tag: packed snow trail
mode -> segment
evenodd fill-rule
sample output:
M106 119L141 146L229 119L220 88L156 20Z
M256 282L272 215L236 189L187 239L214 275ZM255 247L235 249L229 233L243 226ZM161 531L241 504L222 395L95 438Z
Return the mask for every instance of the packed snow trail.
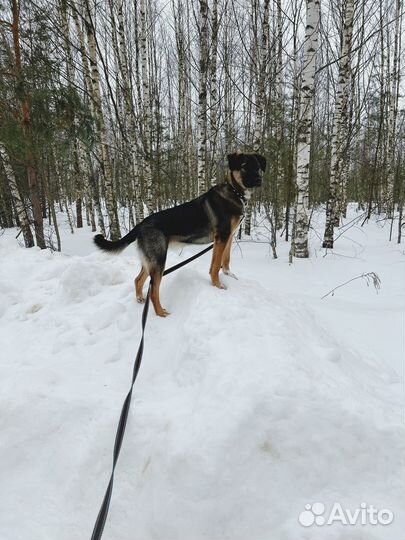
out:
M318 259L290 266L267 257L267 246L250 244L233 250L234 269L239 281L223 276L227 292L210 286L208 277L209 255L163 279L162 304L172 313L165 321L149 314L142 367L135 387L128 426L117 470L113 497L104 538L118 540L305 540L403 540L405 528L404 494L405 442L401 411L403 399L398 355L404 290L400 278L404 265L404 253L382 243L377 229L370 234L375 250L352 261ZM2 478L0 540L77 540L89 537L110 474L112 446L120 409L131 379L132 364L139 340L141 307L134 300L133 281L139 262L130 248L123 256L110 256L94 251L87 230L68 239L77 243L84 256L56 254L19 248L9 233L0 238L1 433L0 474ZM330 507L335 501L354 510L363 502L392 510L396 519L389 525L302 527L297 519L306 504L319 501ZM348 263L350 277L366 269L379 272L384 288L379 296L359 283L327 304L319 299L324 293L345 280ZM373 341L377 332L388 357L381 357ZM179 261L178 253L170 253L169 265ZM299 293L295 290L300 279L307 286ZM367 263L378 250L385 255ZM194 252L191 248L180 256L185 258Z

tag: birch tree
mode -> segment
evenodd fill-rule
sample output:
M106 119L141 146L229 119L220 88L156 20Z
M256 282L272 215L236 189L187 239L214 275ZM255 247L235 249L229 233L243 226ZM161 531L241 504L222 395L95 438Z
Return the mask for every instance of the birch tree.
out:
M89 168L88 173L87 195L93 198L98 220L97 220L99 229L104 236L106 235L104 220L100 200L100 196L96 172L90 165L90 158L79 140L79 157L81 164L80 170L85 171ZM92 84L89 64L84 35L80 22L79 13L74 7L71 12L78 40L78 47L81 61L81 65L86 93L92 96ZM93 118L96 118L95 106L94 99L89 99L89 107Z
M218 99L217 76L218 37L219 26L218 17L218 0L212 0L211 17L211 42L209 62L210 70L210 140L211 176L211 185L215 185L217 173L216 167L217 159L217 149L218 129L219 125L218 118Z
M300 94L300 111L297 135L297 168L296 175L297 195L295 219L294 255L299 258L305 258L309 257L308 246L309 208L309 170L311 137L313 117L315 64L318 42L320 7L320 0L306 0L306 26L304 46L304 54Z
M188 194L191 198L193 192L191 179L192 175L192 171L191 162L193 153L191 131L191 122L190 67L190 43L189 32L187 31L188 17L188 0L185 5L181 0L172 0L175 26L175 33L177 60L177 77L178 97L177 133L178 144L176 146L176 164L179 176L181 182L187 183L188 190Z
M198 180L198 193L204 192L206 188L206 181L207 127L207 84L208 62L208 0L199 0L199 67L198 120L198 139L197 143L198 149L198 168L197 172Z
M143 169L144 181L146 188L146 203L149 213L153 213L155 206L153 198L152 185L151 158L152 160L151 147L151 126L152 122L149 73L148 54L147 31L147 15L146 11L145 0L140 0L140 48L142 79L143 103Z
M134 190L135 198L135 207L136 221L143 221L144 215L143 204L141 194L136 139L137 141L138 132L136 124L134 106L134 98L132 90L132 84L129 67L127 41L125 35L124 12L124 0L120 0L118 7L118 44L119 48L118 55L123 97L124 97L125 123L127 129L128 147L128 155L130 162L130 175Z
M326 209L326 221L323 244L323 248L333 248L334 240L334 227L336 216L338 190L342 177L342 173L346 156L346 151L348 144L348 109L350 86L350 69L352 42L354 10L354 0L345 0L344 18L341 45L339 56L338 86L337 91L334 118L331 151L331 160L329 194Z
M263 151L263 122L265 107L265 91L266 77L268 70L268 46L269 24L269 0L264 0L262 17L258 17L262 19L261 34L261 38L255 52L256 56L254 64L254 70L256 74L255 118L253 137L253 151L258 152ZM251 235L252 205L251 199L248 203L245 214L245 220L244 231L246 235ZM256 5L256 1L253 8L258 10L260 4ZM255 25L257 25L257 13ZM255 35L257 26L254 30Z
M254 151L258 152L261 150L263 130L263 121L265 102L265 88L266 76L268 68L268 46L269 24L269 0L264 0L262 20L262 28L260 44L257 48L256 55L255 69L256 75L256 88L255 111L255 122L253 138L253 147Z
M394 48L392 66L390 76L390 80L388 100L389 113L388 128L388 142L387 140L388 151L387 193L384 201L387 212L391 216L393 212L394 190L395 169L397 146L397 122L399 98L400 80L401 39L402 33L402 0L395 0L395 7L394 18L395 22L394 39Z
M97 41L96 37L93 17L89 3L89 0L86 0L86 6L84 12L84 17L86 29L89 54L90 68L90 91L93 103L99 138L99 158L104 181L106 198L106 206L110 228L110 236L112 240L120 239L120 232L117 209L114 192L113 177L113 171L110 156L108 135L103 113L101 100L100 75L97 62Z
M86 162L83 155L84 151L80 144L80 140L76 140L73 145L75 178L76 222L77 228L83 228L82 209L82 188L83 186L82 177L85 177L85 168L81 168ZM66 0L60 0L59 8L60 12L61 29L65 54L66 72L67 81L70 91L73 91L74 85L74 67L71 48L71 42L68 17L67 6ZM75 116L74 123L77 124L77 120Z

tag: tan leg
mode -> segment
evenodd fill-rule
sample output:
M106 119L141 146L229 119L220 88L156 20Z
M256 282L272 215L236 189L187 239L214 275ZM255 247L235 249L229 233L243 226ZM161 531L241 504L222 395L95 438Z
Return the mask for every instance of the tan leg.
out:
M169 312L161 306L160 301L159 293L160 283L162 278L162 274L156 272L151 275L152 282L151 293L151 300L155 310L156 315L163 317L169 316Z
M218 241L216 240L214 244L213 252L210 270L210 273L212 284L218 288L225 289L225 286L220 282L219 277L219 271L221 267L222 258L227 242Z
M237 276L230 271L230 256L233 239L233 233L229 238L226 244L222 258L222 269L224 274L234 278L238 280Z
M135 278L134 282L136 294L136 298L139 303L143 303L145 300L143 294L143 286L148 276L146 269L142 266L141 270L137 277Z
M222 257L222 268L225 274L230 272L230 267L229 269L230 262L230 255L233 238L233 235L231 235L226 243L224 251Z

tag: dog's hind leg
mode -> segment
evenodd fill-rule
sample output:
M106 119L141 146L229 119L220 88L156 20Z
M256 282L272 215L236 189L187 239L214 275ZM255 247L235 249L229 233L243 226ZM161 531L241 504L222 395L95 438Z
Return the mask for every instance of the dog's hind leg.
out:
M151 300L155 310L156 315L162 317L166 317L170 313L161 306L159 293L160 285L163 273L163 269L161 270L157 269L153 269L151 273L151 279L152 283L151 290Z
M138 247L141 252L141 259L151 278L151 300L157 315L163 317L167 316L169 313L161 306L160 302L159 289L165 266L167 253L168 243L167 239L163 233L153 227L144 227L141 232L138 239ZM141 284L142 277L140 273L139 278Z
M144 267L143 265L141 269L141 270L137 277L135 278L134 282L136 294L136 298L139 303L143 303L145 300L143 294L143 286L148 276L148 273Z

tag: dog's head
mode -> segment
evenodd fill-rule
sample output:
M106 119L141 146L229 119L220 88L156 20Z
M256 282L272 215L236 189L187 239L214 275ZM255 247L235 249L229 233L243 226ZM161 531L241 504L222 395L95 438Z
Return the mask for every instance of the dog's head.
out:
M233 173L233 177L243 189L248 189L261 186L262 180L262 174L266 168L266 159L259 154L253 153L234 153L228 155L228 162L230 171Z

